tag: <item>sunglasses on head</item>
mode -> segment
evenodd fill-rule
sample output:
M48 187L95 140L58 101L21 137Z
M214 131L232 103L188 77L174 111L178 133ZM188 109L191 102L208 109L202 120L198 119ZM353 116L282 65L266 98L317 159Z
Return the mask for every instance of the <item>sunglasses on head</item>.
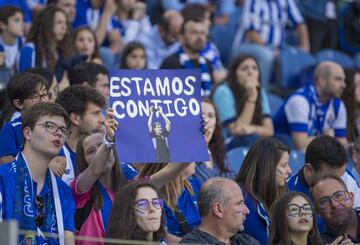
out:
M136 201L136 205L139 209L143 210L147 210L149 207L151 201L152 206L157 209L159 209L163 208L163 200L159 198L154 198L150 200L146 199L140 199Z

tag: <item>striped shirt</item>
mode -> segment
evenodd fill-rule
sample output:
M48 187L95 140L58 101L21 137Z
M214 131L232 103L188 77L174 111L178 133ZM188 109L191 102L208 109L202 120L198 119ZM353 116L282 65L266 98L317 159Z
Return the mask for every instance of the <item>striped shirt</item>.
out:
M304 21L303 17L293 0L245 0L240 22L240 26L235 37L235 45L239 45L239 44L247 41L245 34L248 31L257 31L267 46L274 48L281 48L285 39L285 30L286 26L296 26L303 23Z

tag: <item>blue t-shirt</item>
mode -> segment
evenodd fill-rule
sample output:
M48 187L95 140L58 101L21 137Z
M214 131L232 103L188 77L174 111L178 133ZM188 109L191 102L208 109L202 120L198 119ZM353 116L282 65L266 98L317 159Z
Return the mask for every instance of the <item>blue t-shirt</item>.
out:
M21 151L22 145L22 118L21 116L5 124L2 129L0 133L0 157L8 156L12 156L14 157Z
M315 136L322 135L324 131L331 129L334 130L335 137L346 137L346 119L347 121L346 110L344 104L339 98L333 98L323 105L319 100L319 97L314 86L310 84L298 90L287 98L283 105L274 117L273 120L276 133L284 133L289 135L293 132L301 132L306 133L310 136Z
M15 211L18 210L24 210L27 216L32 217L31 219L35 219L37 208L34 201L35 197L30 195L30 190L25 190L23 194L24 207L19 209L16 208L17 203L16 198L17 187L16 180L17 176L16 171L17 161L22 158L20 153L14 162L0 166L0 192L2 197L2 201L0 204L0 212L2 220L7 220L17 218L21 229L23 224L22 218L19 219ZM56 181L58 188L60 202L63 218L64 230L67 231L74 232L74 226L75 204L72 195L71 189L60 178L56 177ZM49 219L53 222L47 225L49 226L42 225L39 229L43 232L48 232L57 233L58 231L55 210L53 208L53 212ZM49 204L47 203L52 202L54 206L54 201L47 201L48 192L53 190L49 185L48 181L44 181L44 185L39 195L44 198L44 204ZM36 244L46 244L43 239L36 237ZM36 182L32 181L32 190L36 190L37 186ZM59 244L54 239L50 239L50 244L52 245ZM50 178L48 170L46 179ZM36 231L35 223L32 230Z
M194 193L193 197L187 190L183 190L177 201L177 206L181 213L185 217L189 227L194 228L200 225L201 221L200 216L198 209L197 203L197 199L201 184L197 179L193 178L188 180L191 183ZM181 237L185 235L181 228L181 227L173 211L164 203L164 209L166 217L167 228L168 232L174 235Z
M244 222L244 229L243 233L247 234L259 241L261 245L266 245L268 244L270 219L268 214L263 204L257 201L251 197L251 195L242 188L244 196L244 201L250 212L246 217L246 219Z

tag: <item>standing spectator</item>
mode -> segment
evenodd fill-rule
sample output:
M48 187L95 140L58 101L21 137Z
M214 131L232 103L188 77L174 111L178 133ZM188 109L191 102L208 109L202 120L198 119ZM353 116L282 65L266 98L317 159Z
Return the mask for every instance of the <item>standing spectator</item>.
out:
M102 64L102 59L101 61L99 47L97 41L95 32L88 26L81 26L77 28L76 28L72 34L72 39L73 43L72 44L75 50L76 54L83 55L87 56L86 57L86 62L90 62L100 64Z
M161 69L179 69L200 68L201 72L201 92L202 96L208 96L211 92L213 81L212 73L213 71L211 63L201 54L201 50L204 48L207 38L207 27L203 20L204 19L189 19L184 21L181 28L181 46L176 53L173 54L164 60L160 68Z
M234 54L242 53L254 55L260 64L261 77L263 86L267 88L271 79L273 63L273 59L285 45L285 30L287 25L295 27L299 37L299 47L307 52L310 49L309 44L307 28L303 18L294 1L295 0L290 0L286 1L280 0L269 1L265 0L246 0L243 5L243 9L240 21L240 25L234 39L233 46Z
M145 48L141 43L137 42L129 42L125 47L123 51L120 66L121 69L146 69L147 67L147 58L145 52Z
M315 1L309 0L297 0L297 4L301 12L305 18L309 33L309 37L311 52L315 54L322 49L337 49L338 31L338 13L336 4L341 1L337 0L319 0Z
M15 72L15 64L16 58L21 49L24 42L24 19L23 21L24 15L22 10L14 6L8 5L10 6L5 6L0 8L0 46L3 46L5 54L5 66Z
M169 10L164 13L161 17L158 24L153 26L149 32L144 32L140 34L137 40L143 44L145 48L148 64L148 69L158 69L162 63L164 59L175 52L179 48L180 44L179 42L181 26L183 22L183 18L181 14L177 11L173 10Z
M340 12L339 19L339 46L341 50L349 54L349 55L353 55L360 52L360 26L359 22L360 14L360 0L355 0L348 4L350 5L344 7Z
M360 219L360 211L357 209L353 209L354 201L354 197L352 192L348 190L345 184L338 176L326 173L318 176L311 184L312 189L311 194L317 210L321 217L325 222L326 226L326 230L322 235L323 240L325 243L338 244L351 244L360 242L360 233L359 229Z
M214 244L218 245L223 244L243 244L254 245L260 243L247 234L241 233L244 229L244 222L249 212L249 210L246 205L240 188L237 183L232 180L217 177L207 180L202 186L199 193L198 202L199 210L201 217L201 224L199 228L195 229L183 237L180 243L209 244Z
M248 234L257 240L263 245L267 245L268 243L269 226L271 222L269 215L269 210L274 201L285 193L287 192L287 179L291 173L291 170L288 163L289 161L289 148L281 142L273 138L261 139L253 145L246 156L235 180L241 187L243 191L245 203L250 211L244 223L244 233Z
M269 244L287 244L306 245L310 244L315 245L319 245L323 244L317 225L315 213L315 209L312 204L309 197L299 192L288 192L276 200L272 206L270 212L272 222L270 226L270 233Z
M27 38L27 42L21 50L18 63L18 71L22 72L32 67L39 66L49 68L55 75L60 84L65 72L65 57L68 56L67 49L70 47L67 47L68 34L66 13L59 8L50 6L39 13L34 20Z
M70 124L70 120L65 110L60 105L49 102L47 103L38 103L25 113L23 123L23 134L24 146L22 152L18 156L11 164L3 165L0 169L0 192L3 200L0 204L0 213L3 220L17 219L20 229L33 231L37 236L20 235L19 240L21 244L59 244L74 245L74 219L75 207L70 188L59 178L55 176L49 169L49 163L51 159L57 156L63 145L66 137L70 134L69 128ZM50 233L45 238L44 233Z
M226 131L226 135L228 142L228 150L240 146L250 146L261 137L268 137L273 135L273 127L268 99L265 90L261 87L259 68L257 61L254 57L245 55L237 57L230 66L229 71L228 81L222 84L216 88L212 96L218 109L221 122Z
M280 139L280 137L288 144L304 152L309 143L315 136L324 135L329 135L334 136L347 146L346 133L346 122L347 118L344 104L340 98L346 86L345 81L345 75L341 66L334 62L326 61L319 64L316 68L314 74L314 83L309 84L298 90L287 98L282 106L273 119L275 128L275 132Z

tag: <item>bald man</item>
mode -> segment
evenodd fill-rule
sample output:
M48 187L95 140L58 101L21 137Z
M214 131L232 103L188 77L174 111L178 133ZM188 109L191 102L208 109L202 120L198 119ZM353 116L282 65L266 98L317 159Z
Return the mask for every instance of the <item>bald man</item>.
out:
M180 243L196 244L231 245L239 244L256 245L261 244L250 236L246 234L241 233L244 229L244 222L248 213L249 215L249 210L244 202L243 194L239 186L234 180L218 177L216 178L212 178L203 183L198 196L198 206L201 218L201 224L199 228L194 229L189 233L184 236Z
M165 58L170 55L174 53L180 46L179 39L181 26L183 22L183 17L178 11L174 10L167 10L162 16L160 20L158 25L153 26L152 30L149 32L143 33L138 37L138 41L142 43L145 47L147 57L148 69L158 69Z
M281 108L273 118L275 129L275 136L294 148L305 151L308 144L315 136L324 135L328 135L336 137L345 147L347 146L346 133L346 110L343 102L341 101L340 97L346 86L345 81L345 76L343 68L338 64L330 61L326 61L319 64L315 69L313 82L298 90L287 98Z

